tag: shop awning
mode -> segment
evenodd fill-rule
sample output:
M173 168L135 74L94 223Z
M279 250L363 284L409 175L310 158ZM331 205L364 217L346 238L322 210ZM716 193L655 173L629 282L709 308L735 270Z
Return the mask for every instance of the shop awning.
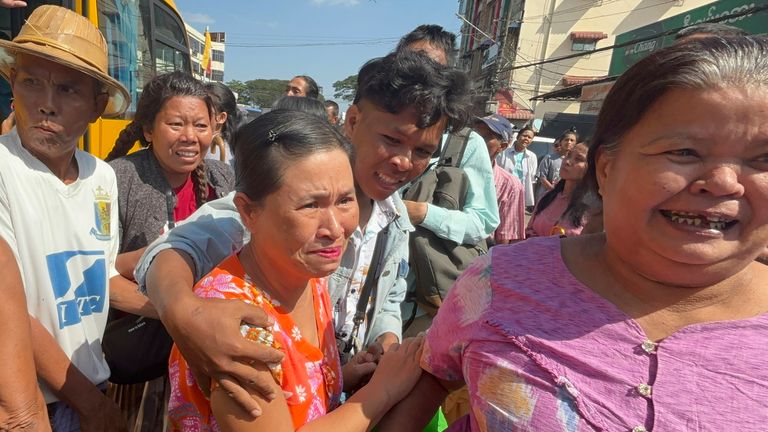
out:
M502 112L499 114L508 119L513 120L529 120L534 118L534 115L532 111L525 109L518 109L513 112Z
M573 40L596 40L594 41L605 39L609 36L605 32L590 31L575 31L570 33L570 38Z
M500 89L494 96L494 98L498 103L497 113L506 118L512 120L527 120L533 118L533 112L527 109L522 108L514 101L514 97L512 93L509 89Z
M601 76L582 76L568 75L564 75L562 78L563 86L567 87L571 86L578 85L597 80L605 78Z
M579 100L581 95L582 88L586 85L595 84L617 80L619 76L611 76L584 82L582 83L559 89L532 97L530 100L540 100L544 101L549 100Z

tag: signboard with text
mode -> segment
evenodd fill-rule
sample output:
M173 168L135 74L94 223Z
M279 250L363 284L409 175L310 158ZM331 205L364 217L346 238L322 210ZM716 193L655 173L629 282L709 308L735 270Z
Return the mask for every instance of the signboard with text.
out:
M615 44L620 45L634 40L651 38L646 40L625 46L614 48L609 71L610 76L621 74L638 61L652 52L674 43L674 34L663 36L668 30L679 29L693 25L715 20L721 23L742 29L752 34L768 33L768 8L744 16L744 12L755 8L768 7L768 0L720 0L688 11L683 13L616 36ZM729 16L734 16L734 18L719 20Z
M605 98L615 83L615 81L610 82L607 82L589 85L585 85L582 89L580 100L581 101L579 114L598 114Z

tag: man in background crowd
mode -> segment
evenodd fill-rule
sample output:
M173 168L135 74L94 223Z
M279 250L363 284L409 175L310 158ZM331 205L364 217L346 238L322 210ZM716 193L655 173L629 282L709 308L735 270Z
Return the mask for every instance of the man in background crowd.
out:
M468 188L464 205L461 210L449 210L426 202L404 201L412 223L431 231L441 238L458 244L475 245L486 240L499 224L499 216L493 179L493 173L486 146L482 137L471 131L459 167L463 169L468 179ZM424 53L434 60L446 66L450 64L455 45L455 34L445 31L440 25L420 25L401 39L395 51L415 51ZM408 336L415 335L429 327L432 318L420 308L414 311L414 303L409 302L402 305L404 318L410 321L415 316L406 332ZM409 275L409 291L415 291L415 280L411 271ZM434 168L439 157L432 157L428 169ZM445 133L441 143L441 151L449 135ZM444 287L446 291L451 287Z
M339 105L335 101L331 100L325 100L324 103L325 108L328 120L333 126L338 126L340 121L339 114Z
M519 179L497 165L495 161L497 155L509 145L514 128L507 119L496 114L486 116L475 120L474 130L485 140L493 168L494 183L496 191L500 222L492 237L494 244L508 244L517 240L523 240L525 236L525 212L524 189Z
M307 97L315 99L318 99L319 95L319 87L314 79L305 75L300 75L292 78L286 87L285 91L285 95L290 96Z

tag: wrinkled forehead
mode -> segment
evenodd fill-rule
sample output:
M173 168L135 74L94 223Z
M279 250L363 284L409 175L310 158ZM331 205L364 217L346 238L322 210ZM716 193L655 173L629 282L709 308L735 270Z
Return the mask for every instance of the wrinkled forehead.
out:
M297 87L306 90L307 88L307 84L304 79L303 79L299 77L294 77L289 83L289 85L293 87Z
M15 64L12 69L18 74L19 73L41 79L49 79L59 83L65 83L75 85L85 85L92 84L98 89L101 85L100 81L93 77L77 70L59 63L36 56L23 53L17 53Z

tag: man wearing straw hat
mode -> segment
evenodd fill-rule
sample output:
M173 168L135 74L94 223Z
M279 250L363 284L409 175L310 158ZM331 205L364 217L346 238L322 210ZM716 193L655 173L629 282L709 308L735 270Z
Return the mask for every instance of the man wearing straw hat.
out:
M76 148L90 123L102 116L118 116L128 107L129 95L123 86L108 75L106 42L100 32L88 20L69 10L55 6L41 6L33 12L14 41L0 41L0 74L10 82L14 97L16 128L0 138L0 237L6 240L13 251L24 283L30 320L36 371L46 403L53 431L103 431L126 430L119 409L101 390L110 375L102 354L101 345L109 304L109 278L116 274L114 263L118 250L117 187L114 173L107 164ZM0 267L0 274L7 274L6 269Z

